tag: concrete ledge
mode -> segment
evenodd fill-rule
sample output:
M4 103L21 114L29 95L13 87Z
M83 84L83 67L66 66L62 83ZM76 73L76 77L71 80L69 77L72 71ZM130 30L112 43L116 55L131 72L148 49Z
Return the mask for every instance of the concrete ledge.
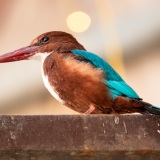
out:
M88 160L125 160L123 159L132 160L160 160L160 116L144 115L62 115L54 116L0 116L0 160L71 160L81 160L79 159Z

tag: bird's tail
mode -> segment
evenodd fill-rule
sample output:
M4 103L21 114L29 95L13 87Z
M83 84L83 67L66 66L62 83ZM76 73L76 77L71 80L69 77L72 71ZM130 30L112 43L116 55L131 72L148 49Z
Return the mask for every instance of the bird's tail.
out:
M151 104L144 102L142 103L144 104L143 107L145 109L144 113L152 114L159 115L160 115L160 107L151 105Z

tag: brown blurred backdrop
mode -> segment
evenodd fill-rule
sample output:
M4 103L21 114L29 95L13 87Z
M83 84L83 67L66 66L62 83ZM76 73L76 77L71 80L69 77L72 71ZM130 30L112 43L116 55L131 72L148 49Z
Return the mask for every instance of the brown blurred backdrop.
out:
M61 0L12 0L0 0L0 55L27 45L37 36L42 33L49 31L58 30L69 32L75 36L81 44L83 44L87 50L95 53L106 59L124 78L136 91L144 100L154 104L155 105L160 105L160 37L160 1L156 0L123 0L119 1L109 0L71 0L67 1ZM40 63L35 61L22 61L4 64L0 64L0 114L78 114L59 104L49 93L44 87L41 76ZM71 30L67 25L67 18L72 12L81 11L87 14L90 18L91 22L89 26L85 31L78 33ZM82 24L78 24L77 29Z

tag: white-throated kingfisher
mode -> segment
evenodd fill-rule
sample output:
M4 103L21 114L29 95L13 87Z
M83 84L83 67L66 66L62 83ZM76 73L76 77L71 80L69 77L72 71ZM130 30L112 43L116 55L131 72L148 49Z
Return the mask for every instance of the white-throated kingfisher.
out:
M45 86L49 91L53 97L54 97L63 104L76 111L80 113L93 114L113 114L134 113L136 112L143 113L160 114L160 107L157 107L143 101L137 94L121 77L108 63L98 56L90 52L86 51L84 47L71 35L67 33L59 31L51 31L43 34L39 36L32 41L31 45L6 54L0 56L0 63L7 62L23 60L32 59L40 60L42 64L42 75Z

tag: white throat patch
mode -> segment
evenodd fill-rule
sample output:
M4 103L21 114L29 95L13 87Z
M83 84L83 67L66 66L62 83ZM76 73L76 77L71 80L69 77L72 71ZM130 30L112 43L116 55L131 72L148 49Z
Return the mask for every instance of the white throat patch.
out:
M50 82L49 84L48 75L47 77L44 73L43 66L45 60L51 53L50 51L49 53L47 52L43 53L37 53L29 58L29 59L36 60L40 61L42 63L41 66L42 78L45 86L53 97L63 104L64 104L64 101L60 98L58 94L54 88L54 86L51 86Z
M39 53L41 52L37 53L27 59L36 60L42 62L43 65L44 61L46 58L47 57L51 54L51 52Z

